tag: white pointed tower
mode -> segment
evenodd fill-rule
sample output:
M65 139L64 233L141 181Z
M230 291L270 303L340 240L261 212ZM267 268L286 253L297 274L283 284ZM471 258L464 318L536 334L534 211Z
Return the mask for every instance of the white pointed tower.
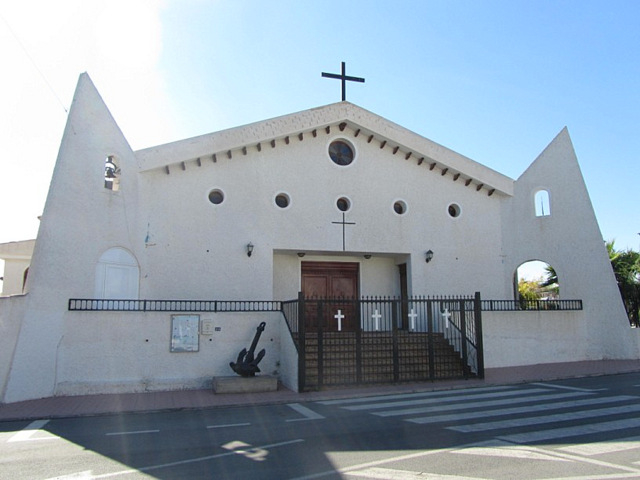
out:
M589 196L567 128L564 128L515 183L513 198L505 204L505 220L503 230L507 254L506 271L515 272L519 265L530 260L541 260L552 266L558 275L561 299L583 299L585 321L575 333L577 339L584 335L585 340L567 348L567 352L580 358L592 360L619 358L637 358L637 339L629 333L629 325L604 243ZM541 359L539 363L549 363L565 359Z
M27 283L27 303L4 394L4 401L8 402L54 395L58 377L58 367L65 362L65 329L74 327L63 320L69 298L93 298L95 294L96 264L104 252L112 245L119 245L129 250L135 258L134 237L137 231L135 214L137 201L137 167L132 150L87 74L83 72L79 79L66 124L42 217ZM113 170L105 176L106 167Z

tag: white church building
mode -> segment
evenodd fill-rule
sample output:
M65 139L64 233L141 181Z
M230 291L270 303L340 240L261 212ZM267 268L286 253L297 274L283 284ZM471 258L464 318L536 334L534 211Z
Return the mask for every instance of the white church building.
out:
M567 128L561 131L516 181L347 101L133 152L87 74L80 75L35 242L0 244L0 258L6 258L5 290L0 300L0 403L61 395L208 388L214 376L234 375L229 365L251 342L261 321L267 324L256 348L267 350L260 366L262 374L276 376L285 387L297 390L311 364L300 362L302 332L346 333L391 332L449 331L460 327L446 322L466 315L449 302L419 309L418 298L482 298L475 306L478 356L465 372L471 376L502 367L640 358L640 331L630 327ZM514 284L518 267L530 260L542 260L556 269L560 287L559 301L544 308L521 308ZM386 313L381 304L365 314L364 304L344 301L334 313L329 302L323 314L312 308L287 310L286 302L305 298L394 299L400 313Z

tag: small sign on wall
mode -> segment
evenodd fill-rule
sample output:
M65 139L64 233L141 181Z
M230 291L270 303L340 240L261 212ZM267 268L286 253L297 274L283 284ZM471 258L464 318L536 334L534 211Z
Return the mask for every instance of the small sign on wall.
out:
M214 328L213 321L209 319L202 319L201 324L201 329L200 333L203 335L213 335L214 332Z
M172 315L171 330L171 339L170 352L199 352L199 315Z

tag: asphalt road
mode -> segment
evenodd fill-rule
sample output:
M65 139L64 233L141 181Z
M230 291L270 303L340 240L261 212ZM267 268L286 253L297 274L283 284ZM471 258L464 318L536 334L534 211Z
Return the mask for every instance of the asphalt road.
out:
M306 479L321 478L409 480L541 479L570 480L640 478L640 373L549 382L290 404L232 408L0 423L0 479L31 479L147 478L167 479Z

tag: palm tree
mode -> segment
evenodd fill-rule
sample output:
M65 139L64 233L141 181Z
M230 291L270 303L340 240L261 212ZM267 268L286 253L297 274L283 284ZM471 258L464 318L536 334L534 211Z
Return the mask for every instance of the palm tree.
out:
M559 287L558 278L557 274L555 270L552 266L547 264L545 268L545 272L546 278L540 283L540 287L546 292L552 293L556 298L559 294Z
M606 241L606 246L615 276L631 325L640 327L640 253L634 251L630 249L622 251L615 250L615 241Z

